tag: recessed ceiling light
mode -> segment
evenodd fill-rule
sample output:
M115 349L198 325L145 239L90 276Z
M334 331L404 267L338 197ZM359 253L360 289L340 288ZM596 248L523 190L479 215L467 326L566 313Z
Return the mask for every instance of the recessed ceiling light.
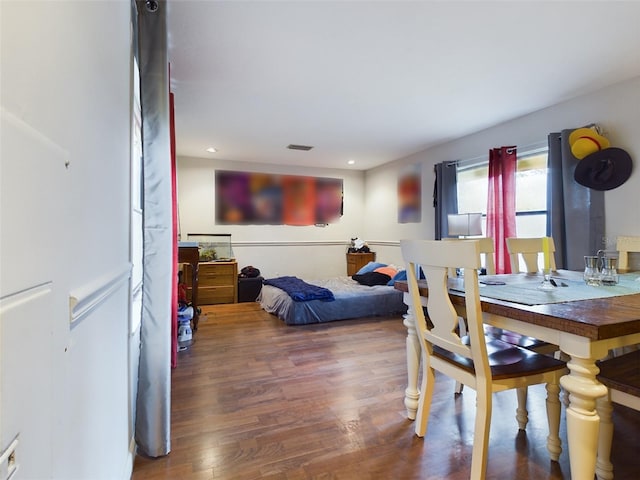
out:
M347 164L348 163L350 165L354 165L356 163L355 160L348 160Z
M210 147L206 148L206 151L210 153L216 153L217 151L217 149L213 147Z

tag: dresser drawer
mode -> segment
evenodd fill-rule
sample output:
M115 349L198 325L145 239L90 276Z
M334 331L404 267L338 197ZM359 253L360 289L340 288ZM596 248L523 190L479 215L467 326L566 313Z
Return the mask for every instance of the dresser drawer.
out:
M209 276L232 276L232 277L237 275L237 264L235 263L232 264L228 263L199 263L199 272L200 278L206 278Z
M204 305L231 303L235 303L236 301L235 297L236 293L236 289L232 286L219 286L217 287L200 287L198 291L198 298L199 304Z
M199 273L199 286L206 286L229 285L237 278L237 274L223 274L216 272L208 270L203 270L201 269Z
M207 305L225 303L237 303L237 291L238 275L236 262L203 262L198 264L198 305ZM191 299L191 265L184 265L184 271L183 280L187 285L187 298Z
M231 264L200 263L198 269L199 286L216 285L226 285L231 284L237 281L237 263ZM191 266L185 263L184 270L183 281L189 286L191 286Z

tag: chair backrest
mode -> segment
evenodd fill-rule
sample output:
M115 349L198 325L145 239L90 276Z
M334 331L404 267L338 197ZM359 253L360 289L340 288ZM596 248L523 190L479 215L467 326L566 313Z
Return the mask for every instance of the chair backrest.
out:
M640 252L640 236L619 236L617 239L616 249L618 250L619 254L618 264L618 268L622 270L629 269L629 252Z
M519 255L521 255L525 263L527 273L534 273L539 271L538 264L538 256L544 252L543 243L545 237L525 238L515 238L506 238L506 243L510 258L512 273L518 273L521 271L519 261ZM549 252L549 265L552 270L556 269L555 259L554 255L555 249L555 245L552 237L547 237L550 239Z
M478 270L481 266L479 241L469 240L456 242L420 240L401 240L401 250L406 266L409 295L419 339L424 353L428 356L432 356L434 346L471 359L475 367L475 378L484 382L491 378L484 335L478 285ZM469 344L463 342L456 330L458 323L458 316L449 296L448 287L448 271L457 268L464 268L465 306L468 328ZM428 328L421 302L416 271L419 266L425 276L428 288L427 311L432 327ZM433 368L439 368L432 363Z
M484 263L487 275L495 275L496 271L495 268L494 251L495 253L494 239L489 237L460 238L452 237L448 237L441 239L447 241L478 241L480 244L480 252L484 257Z

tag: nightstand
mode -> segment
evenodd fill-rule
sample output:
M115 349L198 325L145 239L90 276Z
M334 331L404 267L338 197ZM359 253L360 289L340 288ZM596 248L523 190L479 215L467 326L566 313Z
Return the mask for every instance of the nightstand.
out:
M365 265L370 262L375 261L376 256L375 252L371 252L367 253L346 253L347 265L347 275L351 276L355 274Z

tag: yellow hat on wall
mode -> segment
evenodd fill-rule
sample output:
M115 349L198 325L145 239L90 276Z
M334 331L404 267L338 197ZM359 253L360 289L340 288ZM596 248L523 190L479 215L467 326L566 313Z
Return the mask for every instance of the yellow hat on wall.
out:
M609 147L610 143L608 139L603 136L598 134L593 128L579 128L572 132L569 137L569 142L572 153L577 159L582 159L588 155Z

